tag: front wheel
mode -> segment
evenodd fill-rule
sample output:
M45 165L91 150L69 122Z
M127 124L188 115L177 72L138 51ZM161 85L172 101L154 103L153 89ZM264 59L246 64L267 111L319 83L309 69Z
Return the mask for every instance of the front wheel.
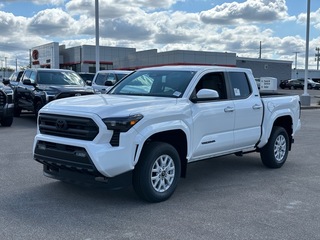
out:
M41 101L37 101L34 107L34 112L36 116L37 118L40 110L43 106L42 102Z
M286 131L283 127L275 126L272 130L271 135L267 144L261 149L260 154L262 162L266 167L273 168L280 168L285 162L287 158L289 149L289 139L288 135Z
M10 127L12 125L13 121L13 117L11 116L12 117L7 117L3 118L0 120L0 124L5 127Z
M149 202L159 202L167 200L174 192L178 183L179 177L180 179L181 165L179 155L176 149L171 145L167 143L159 142L151 142L144 147L140 157L133 174L133 185L134 189L138 196L145 200Z

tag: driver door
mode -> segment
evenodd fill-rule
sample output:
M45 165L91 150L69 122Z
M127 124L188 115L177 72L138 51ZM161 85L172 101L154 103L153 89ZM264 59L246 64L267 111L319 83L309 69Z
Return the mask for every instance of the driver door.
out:
M195 92L197 92L201 89L211 89L216 90L219 94L219 99L207 99L194 103L192 107L193 123L193 155L190 161L193 161L202 159L225 153L234 147L234 131L235 111L234 102L228 98L227 83L226 85L225 77L223 72L215 72L213 73L208 73L202 77L195 88Z

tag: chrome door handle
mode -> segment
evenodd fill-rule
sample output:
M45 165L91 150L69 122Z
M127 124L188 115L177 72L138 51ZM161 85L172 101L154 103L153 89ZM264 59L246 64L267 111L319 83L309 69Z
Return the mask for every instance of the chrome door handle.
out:
M224 112L233 112L234 110L234 108L232 107L226 107L224 110Z
M262 107L262 105L256 104L251 108L256 109L261 109Z

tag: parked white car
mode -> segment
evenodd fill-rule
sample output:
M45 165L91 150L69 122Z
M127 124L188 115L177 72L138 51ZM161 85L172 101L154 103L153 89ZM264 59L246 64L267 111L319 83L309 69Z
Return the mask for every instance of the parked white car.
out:
M119 70L101 70L96 73L92 82L92 86L96 94L97 93L106 93L113 85L124 77L132 72L133 71Z

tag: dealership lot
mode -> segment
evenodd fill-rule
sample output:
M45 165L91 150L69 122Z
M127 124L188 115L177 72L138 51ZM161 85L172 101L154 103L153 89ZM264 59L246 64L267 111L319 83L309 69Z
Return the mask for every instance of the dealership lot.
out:
M319 217L320 207L319 197L320 187L319 119L320 110L302 110L302 128L297 134L295 143L286 163L281 169L273 170L264 168L257 153L237 157L233 155L188 165L187 179L181 179L177 191L168 201L157 204L150 204L141 201L131 188L114 191L108 191L101 188L66 184L42 176L42 165L32 160L32 150L33 138L36 132L36 123L33 114L24 114L19 118L15 118L11 128L0 127L0 167L1 192L0 199L0 228L1 239L81 239L85 240L106 239L275 239L320 239Z

